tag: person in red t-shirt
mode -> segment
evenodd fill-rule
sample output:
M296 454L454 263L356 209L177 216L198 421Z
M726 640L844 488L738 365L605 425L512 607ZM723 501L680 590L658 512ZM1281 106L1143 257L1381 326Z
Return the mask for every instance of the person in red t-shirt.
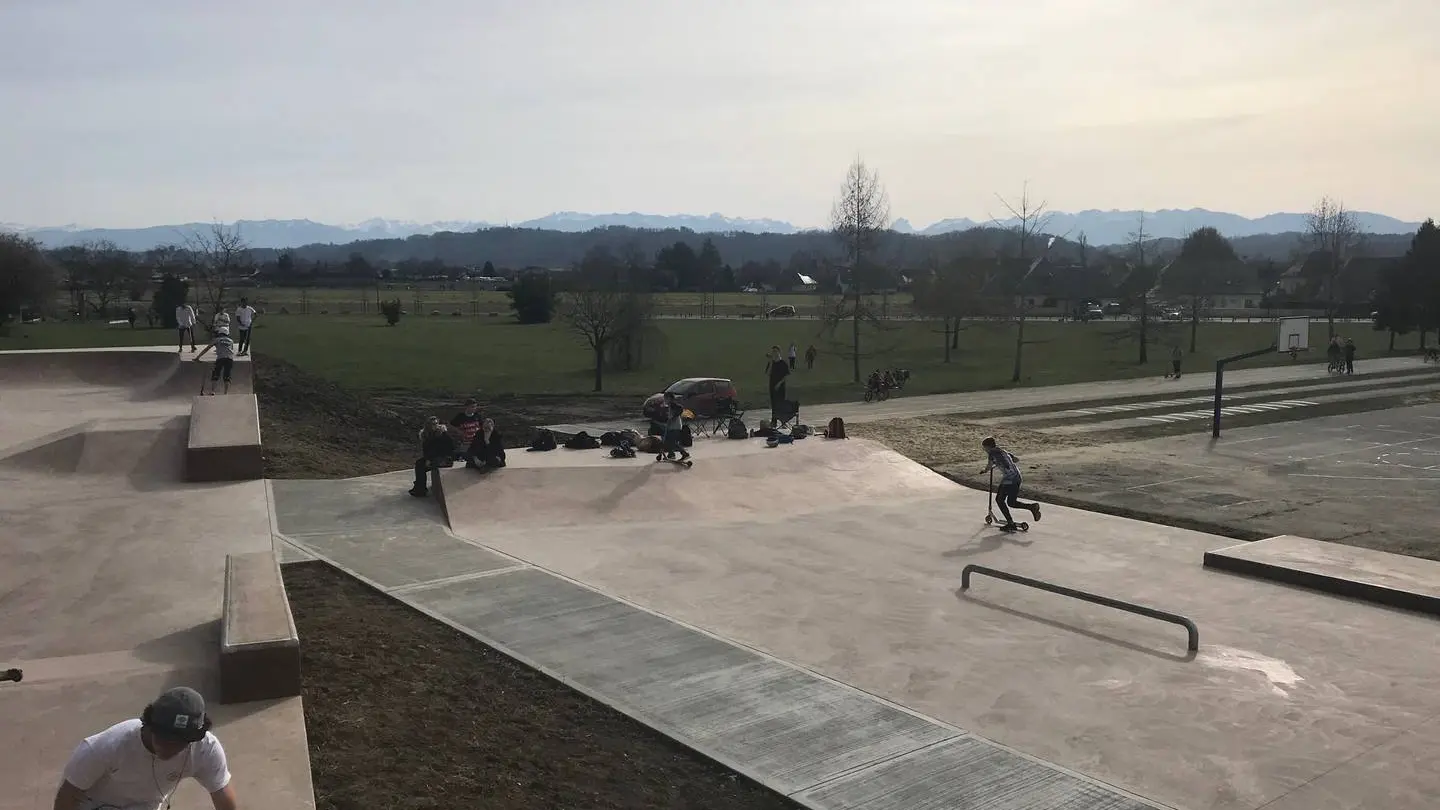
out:
M464 409L451 420L450 425L458 431L459 435L460 456L465 459L467 468L478 468L477 456L483 457L481 443L476 443L484 421L477 399L471 398L465 402Z

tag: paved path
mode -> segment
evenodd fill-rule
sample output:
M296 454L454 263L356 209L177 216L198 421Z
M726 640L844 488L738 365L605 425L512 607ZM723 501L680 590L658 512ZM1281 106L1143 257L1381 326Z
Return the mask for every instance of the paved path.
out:
M450 530L430 503L405 496L405 474L342 482L272 482L280 530L309 552L351 569L400 598L515 655L816 808L1146 807L1108 784L1171 807L1306 810L1321 806L1428 810L1440 785L1440 697L1430 685L1437 654L1413 640L1434 632L1432 620L1202 569L1201 556L1233 540L1055 507L1026 535L1008 536L983 527L984 499L868 442L809 441L771 450L751 441L706 444L693 470L606 457L602 450L516 455L509 468L487 475L446 471ZM1188 656L1178 627L992 580L956 594L960 568L972 561L1183 613L1201 625L1201 651Z
M1144 378L937 395L901 396L879 403L849 402L802 406L810 422L819 424L836 415L850 423L954 413L991 413L1008 409L1145 396L1181 395L1214 390L1213 369L1184 375L1178 380L1149 377ZM1324 362L1259 368L1226 370L1226 387L1304 381L1321 381L1335 378L1327 373ZM1361 375L1423 368L1420 358L1404 357L1370 360L1356 366Z

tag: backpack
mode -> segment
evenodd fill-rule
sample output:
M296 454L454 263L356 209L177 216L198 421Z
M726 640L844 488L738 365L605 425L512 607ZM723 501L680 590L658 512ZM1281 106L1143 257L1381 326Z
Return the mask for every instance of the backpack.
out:
M790 436L796 439L802 439L808 437L810 434L810 430L809 426L802 424L797 424L790 430Z
M681 432L680 431L679 443L681 447L689 447L693 446L693 434L689 425L688 424L683 426Z
M621 441L621 434L616 431L609 431L602 434L599 441L602 446L608 446L613 447L619 445Z
M587 449L594 449L599 447L600 443L596 438L591 436L586 431L581 431L570 438L563 445L568 449L576 450Z
M636 455L636 451L633 445L628 441L623 441L611 449L610 454L611 458L634 458Z
M825 438L836 439L847 439L843 418L835 417L829 421L825 434Z
M727 438L732 439L745 439L749 436L748 431L743 420L737 417L732 417L729 421L727 427Z
M533 452L548 451L553 450L557 448L557 443L551 430L541 428L537 431L528 450Z
M643 452L651 453L660 451L663 446L663 441L657 436L650 435L642 438L637 444L638 449Z

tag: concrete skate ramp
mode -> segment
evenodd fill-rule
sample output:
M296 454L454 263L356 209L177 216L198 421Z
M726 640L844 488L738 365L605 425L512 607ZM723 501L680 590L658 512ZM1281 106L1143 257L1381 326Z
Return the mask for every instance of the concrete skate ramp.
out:
M179 354L170 347L141 347L130 349L96 349L17 351L0 352L0 390L108 389L127 394L131 400L144 401L195 396L213 371L213 355L197 362L191 354ZM231 393L252 393L253 385L249 358L237 358L232 374Z
M0 458L0 468L52 476L65 475L126 477L138 481L177 483L181 481L180 469L184 458L189 420L185 417L161 417L156 419L101 422L93 422L58 437L47 438L39 444Z
M689 469L657 462L647 453L633 459L610 459L607 449L575 451L560 449L544 453L512 452L507 468L485 472L455 468L442 470L442 489L447 515L454 530L482 537L487 525L572 526L597 522L713 522L778 520L858 503L952 494L954 484L904 457L877 444L859 440L833 441L812 437L793 444L769 449L759 440L706 442L693 447L695 466Z

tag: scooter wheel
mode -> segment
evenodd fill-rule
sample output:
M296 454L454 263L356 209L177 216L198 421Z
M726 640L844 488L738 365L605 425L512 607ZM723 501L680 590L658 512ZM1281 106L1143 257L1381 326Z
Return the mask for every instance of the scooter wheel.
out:
M987 514L985 518L985 522L988 526L993 523L994 519L993 515Z
M1030 527L1029 522L1021 522L1017 524L1021 531L1028 531Z

